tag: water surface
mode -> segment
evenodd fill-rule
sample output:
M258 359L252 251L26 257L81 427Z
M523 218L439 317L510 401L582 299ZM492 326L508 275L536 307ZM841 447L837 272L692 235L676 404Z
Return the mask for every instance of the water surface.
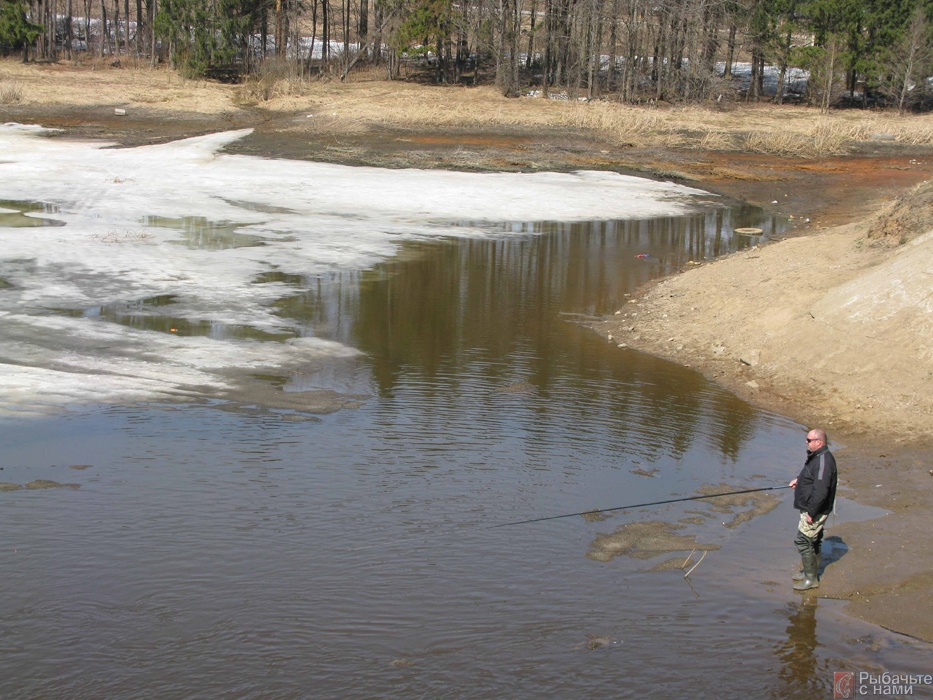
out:
M787 483L803 453L803 428L783 417L757 410L688 369L618 347L577 324L579 317L613 312L640 283L751 242L730 235L735 226L761 226L769 236L778 225L755 210L718 209L697 216L650 221L491 226L489 238L406 243L397 256L368 268L305 276L269 273L254 282L285 285L274 311L304 335L347 343L363 353L253 378L293 394L322 389L366 397L359 408L323 415L205 397L192 402L76 408L56 417L1 421L3 481L21 484L41 478L80 487L0 493L5 592L0 614L0 697L484 698L653 697L828 697L834 670L927 671L930 647L842 617L832 603L791 593L788 578L797 563L792 543L795 515L781 490L775 511L729 527L735 515L700 501L621 513L602 521L573 518L488 530L500 522L686 496L707 485L750 489ZM690 551L596 561L586 556L595 538L629 522L668 522L709 552L688 580L678 568L653 569ZM80 311L97 322L173 333L175 297L161 296ZM207 336L228 337L222 323ZM253 338L273 346L283 338Z

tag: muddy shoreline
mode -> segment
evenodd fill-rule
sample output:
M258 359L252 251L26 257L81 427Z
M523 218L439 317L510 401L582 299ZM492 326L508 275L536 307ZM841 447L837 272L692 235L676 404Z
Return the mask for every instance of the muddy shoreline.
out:
M232 152L271 158L288 157L357 165L502 171L606 169L677 180L734 199L755 204L787 217L795 226L787 236L812 239L839 232L842 225L858 226L886 201L933 176L933 152L889 144L865 144L856 155L815 160L754 154L622 148L588 135L557 129L500 128L462 129L413 129L309 124L304 114L242 109L220 115L136 110L131 118L115 116L110 106L74 107L4 106L2 119L62 129L58 137L107 140L122 146L156 143L228 129L253 128L253 134L232 146ZM898 434L839 408L814 409L806 390L748 378L749 365L720 355L703 339L671 344L658 329L625 338L626 345L692 366L754 404L789 416L803 423L827 427L840 464L842 489L848 498L889 511L891 515L877 521L848 524L833 531L849 546L849 555L832 566L819 589L808 595L849 600L848 613L898 632L933 641L933 571L930 561L928 515L933 496L930 466L933 445L928 436L905 426ZM660 317L669 311L663 294L652 295L653 285L636 300L639 313ZM631 319L619 314L594 330L619 337ZM788 512L786 532L774 533L792 548L794 517ZM742 266L758 266L760 258L747 255L729 262L741 273ZM699 310L690 321L700 326L718 322ZM799 455L789 455L786 462L795 465L804 455L802 436ZM816 258L810 264L832 265ZM680 279L692 279L687 270Z

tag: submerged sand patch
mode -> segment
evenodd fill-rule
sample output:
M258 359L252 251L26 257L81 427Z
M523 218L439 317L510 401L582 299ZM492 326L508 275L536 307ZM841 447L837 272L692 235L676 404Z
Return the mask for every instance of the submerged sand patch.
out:
M618 556L627 556L640 559L650 559L661 554L679 551L691 551L697 549L709 551L719 549L720 545L699 543L695 536L676 534L676 530L681 530L685 526L661 521L648 521L625 524L610 534L603 534L594 539L586 556L597 561L607 562Z
M0 482L0 492L8 492L19 491L24 489L31 490L39 490L59 488L64 488L79 489L81 484L71 483L62 483L50 480L38 479L23 484L19 484L10 482Z
M34 490L58 488L69 488L76 489L80 488L80 484L70 483L61 483L50 480L41 479L28 482L24 485L25 488Z
M726 527L733 528L752 519L757 516L767 514L779 505L782 501L769 492L763 491L753 493L735 494L708 499L709 510L716 513L734 516L730 520L723 522ZM706 496L738 489L733 485L723 484L714 485L704 485L697 490Z

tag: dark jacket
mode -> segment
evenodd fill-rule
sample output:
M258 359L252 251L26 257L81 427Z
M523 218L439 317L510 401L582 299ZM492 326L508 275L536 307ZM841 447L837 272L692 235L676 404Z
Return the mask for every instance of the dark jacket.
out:
M836 495L837 479L837 471L835 459L826 445L809 454L805 464L798 477L794 499L794 507L801 512L806 511L814 520L832 511Z

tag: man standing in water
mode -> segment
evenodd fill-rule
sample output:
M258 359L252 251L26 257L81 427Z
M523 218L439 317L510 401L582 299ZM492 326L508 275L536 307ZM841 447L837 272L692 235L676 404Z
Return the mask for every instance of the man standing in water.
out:
M801 512L795 544L802 560L803 571L794 576L794 589L800 592L819 587L819 566L824 523L833 509L837 484L837 470L834 455L828 450L826 433L821 429L812 429L807 436L807 460L798 477L792 480L788 486L795 489L794 507Z

